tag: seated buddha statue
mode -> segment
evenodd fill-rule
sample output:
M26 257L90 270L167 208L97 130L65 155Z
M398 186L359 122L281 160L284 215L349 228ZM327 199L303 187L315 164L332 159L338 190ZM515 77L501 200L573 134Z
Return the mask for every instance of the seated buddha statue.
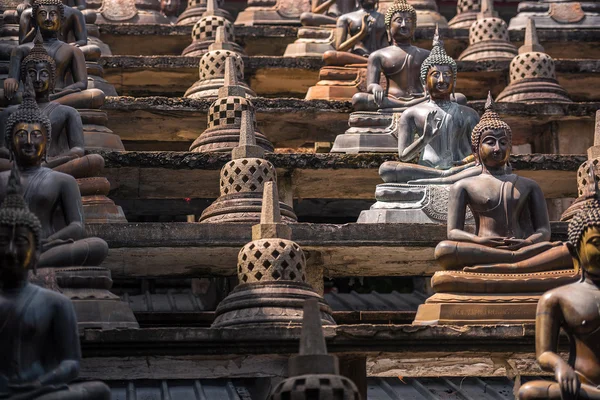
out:
M34 46L22 62L20 75L23 80L31 80L35 94L37 104L41 111L50 120L53 134L48 145L47 156L41 165L79 178L88 177L97 175L103 167L104 161L101 155L95 154L85 155L85 147L82 122L78 111L71 107L49 100L50 93L54 91L54 85L56 66L53 58L48 55L45 49L40 34L37 35ZM9 168L9 152L2 136L0 141L3 145L0 149L0 170L5 170ZM0 131L4 131L9 116L17 110L17 106L11 106L2 111L0 115Z
M388 45L388 39L386 35L384 16L377 11L378 0L358 0L359 6L358 10L342 15L337 19L336 30L336 37L335 50L326 51L323 56L323 60L326 65L333 66L343 66L351 64L363 64L367 62L367 57L374 51Z
M86 24L86 19L83 12L86 6L85 1L70 3L74 5L63 4L64 19L61 23L60 39L80 49L87 60L96 60L101 56L101 51L99 47L88 43L88 36ZM26 9L21 13L19 28L19 40L21 44L31 42L35 39L37 30L36 22L32 18L32 10L30 0L25 0Z
M385 23L388 34L392 42L390 46L375 51L368 56L367 79L367 92L354 94L352 101L355 111L376 111L382 109L406 107L425 100L423 85L419 75L420 67L429 55L429 51L412 45L412 40L416 27L417 14L415 9L404 0L394 3L387 11L385 15ZM387 92L380 84L380 76L383 71L387 82ZM437 42L439 37L436 31Z
M533 180L513 174L509 163L512 135L510 128L493 109L493 101L490 96L486 105L486 111L480 123L473 130L471 140L476 161L477 174L459 180L450 189L448 210L448 240L439 243L435 251L435 258L446 271L462 269L467 272L508 273L531 273L572 268L572 262L567 247L561 242L550 242L550 223L543 193L538 184ZM476 228L473 234L464 229L467 206L475 218Z
M82 201L77 181L70 175L41 166L51 142L52 125L49 118L41 113L31 93L27 90L24 95L23 103L8 117L5 128L5 141L19 170L21 184L24 189L24 197L30 209L39 219L42 225L40 267L99 266L108 253L108 247L105 241L99 238L85 238ZM6 187L11 171L5 171L0 174L0 200L6 197Z
M443 44L438 35L435 39L432 51L422 64L420 70L420 78L426 89L427 100L408 108L402 114L397 125L398 150L400 161L385 162L380 166L379 173L385 183L412 183L427 184L430 179L452 176L474 165L471 149L470 134L479 120L478 112L467 106L463 105L464 101L454 95L457 71L456 62L446 54ZM418 156L418 164L407 164ZM420 136L414 141L415 135Z
M356 7L356 0L311 0L311 11L302 13L300 17L301 24L304 26L313 26L332 25L336 24L338 17L355 11Z
M554 373L556 382L546 380L528 382L519 389L518 399L524 400L600 399L600 312L600 227L600 202L595 198L570 221L568 232L569 239L568 245L575 267L581 272L581 278L575 282L550 290L542 296L537 306L536 319L536 349L537 361L543 370ZM558 353L559 334L562 329L568 335L571 352L568 363Z
M49 99L65 105L80 109L95 109L100 107L104 102L105 95L100 89L88 89L88 77L84 54L77 46L73 46L58 39L64 17L64 6L60 0L35 0L32 9L32 14L35 24L39 29L43 38L45 48L48 53L56 62L56 80L54 93L50 94ZM29 53L33 47L34 43L25 43L13 49L10 61L9 76L4 82L4 96L10 101L18 90L21 70L20 66L22 61Z
M0 257L3 261L0 265L0 320L4 322L0 328L0 352L3 356L0 365L0 397L15 400L110 400L110 390L103 382L70 383L79 375L81 358L77 321L74 306L68 298L61 294L27 282L29 270L36 271L42 245L43 229L39 219L28 208L20 191L20 179L14 170L9 179L8 186L3 187L3 202L0 208Z

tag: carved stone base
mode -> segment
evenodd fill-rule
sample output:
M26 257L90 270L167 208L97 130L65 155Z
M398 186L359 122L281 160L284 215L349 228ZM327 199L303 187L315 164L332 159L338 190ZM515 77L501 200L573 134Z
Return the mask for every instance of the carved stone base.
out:
M84 217L86 224L111 223L126 223L127 220L121 206L116 205L114 202L105 195L93 195L91 196L82 196L83 209L84 213Z
M300 25L300 15L304 12L310 11L310 2L306 1L290 0L249 0L247 8L238 14L235 25L243 25L247 26L258 25Z
M202 41L194 41L182 51L182 56L193 57L200 57L209 51L209 46L214 43L214 40L206 40ZM242 55L246 54L243 47L236 43L232 43L233 51Z
M509 26L509 30L520 30L525 29L528 19L532 19L535 23L536 29L557 29L590 28L594 29L600 26L600 3L596 2L530 2L527 1L519 3L517 16L511 19Z
M335 40L335 26L328 26L326 27L304 27L299 29L298 34L298 38L295 42L288 45L284 54L284 57L317 57L322 56L327 50L334 50L333 44Z
M493 40L476 43L470 46L459 56L459 60L464 61L481 61L494 60L499 61L503 60L510 61L517 55L517 48L509 42Z
M532 78L521 80L506 87L498 96L496 102L536 102L540 103L553 102L572 102L567 93L554 79L542 78Z
M228 194L220 197L207 208L203 212L199 220L202 223L250 223L254 224L259 223L261 214L263 193L262 192L244 192ZM292 207L282 202L279 202L283 222L290 223L297 222L297 218Z
M318 294L307 283L287 281L271 281L240 284L217 306L215 321L211 324L213 328L254 326L258 325L267 326L300 326L302 322L304 300L311 298L317 298L320 307L321 321L323 325L336 325L331 315L332 310Z
M448 23L448 28L459 29L469 29L473 23L478 20L477 19L479 12L479 8L477 11L472 11L459 13L454 16Z
M366 65L353 65L342 67L337 67L327 66L322 68L320 72L320 81L314 86L310 87L305 98L307 100L317 99L328 100L351 101L354 94L366 91Z
M79 329L93 328L106 329L124 328L129 329L135 329L140 328L129 305L108 290L112 287L111 271L106 268L100 267L70 267L66 268L48 268L38 269L37 275L31 275L31 283L60 292L72 300L76 312Z
M124 20L119 20L111 19L109 15L105 15L104 13L98 13L97 24L120 24L124 23L133 24L148 25L165 24L170 25L176 23L176 18L167 16L162 14L158 11L150 10L137 10L134 16L128 19Z
M78 109L82 119L84 131L85 146L87 150L98 150L121 151L125 150L120 137L112 132L107 126L108 118L106 112L96 109Z
M238 127L222 128L218 126L206 130L194 141L190 148L190 152L212 152L216 151L223 152L230 152L233 148L238 146L240 138L240 128ZM255 131L256 144L269 152L273 152L274 148L272 143L261 132Z
M377 202L368 210L362 211L358 219L357 223L432 223L443 224L447 222L449 185L415 185L386 183L377 185L375 195ZM466 219L468 224L473 221L471 212L467 211Z
M217 98L219 88L223 87L225 83L223 78L213 78L215 79L201 80L196 81L185 93L183 97L200 99L205 98ZM237 85L241 87L245 90L247 98L256 97L256 94L245 82L239 81Z
M398 143L396 133L398 120L402 113L376 112L355 112L350 114L349 121L350 128L343 134L336 137L334 144L331 150L332 153L340 153L355 154L363 152L392 153L397 153L398 149Z

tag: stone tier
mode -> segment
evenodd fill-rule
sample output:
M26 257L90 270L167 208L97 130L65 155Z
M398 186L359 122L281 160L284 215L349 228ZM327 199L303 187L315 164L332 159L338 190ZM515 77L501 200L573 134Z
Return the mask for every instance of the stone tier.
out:
M190 43L192 26L120 24L99 24L102 41L111 47L112 54L119 55L135 54L146 55L179 55ZM600 31L591 29L540 30L538 35L546 50L552 56L558 58L600 58ZM279 56L283 55L288 44L293 43L297 38L298 27L284 26L235 26L236 39L245 49L248 55L262 55ZM469 29L440 29L448 54L456 59L469 43ZM434 30L430 28L418 28L415 34L415 45L424 48L430 48ZM509 31L511 42L517 46L521 45L524 39L524 31ZM577 42L577 46L564 46L572 42ZM135 40L130 40L130 36L135 36Z
M198 67L200 58L180 56L108 56L100 58L100 64L104 67L106 80L114 86L120 95L145 96L152 95L181 96L198 77ZM304 97L310 87L315 85L319 78L319 72L323 64L320 57L293 58L278 56L254 56L244 58L245 72L245 80L258 96L275 97ZM508 85L508 78L510 61L458 61L458 84L456 90L464 94L469 99L485 99L489 89L495 97ZM600 100L600 94L591 88L600 86L600 60L565 59L562 55L555 63L557 78L560 84L568 90L570 98L575 101Z
M103 109L108 113L109 127L120 136L126 149L144 151L187 151L206 125L207 112L212 102L204 100L158 97L141 98L123 97L108 97ZM517 103L496 103L496 109L512 128L514 143L518 145L526 143L537 143L533 150L549 153L584 154L593 143L594 117L596 110L600 109L600 102L592 103L538 104L525 106ZM256 118L260 129L276 148L297 148L303 146L312 146L317 142L332 142L348 128L348 119L353 107L349 102L315 100L254 98L253 103L257 113ZM551 132L557 132L560 139L558 150L547 144L554 142L548 138ZM485 101L473 101L468 104L482 114ZM577 135L579 141L569 142L570 135ZM568 145L565 151L560 149Z

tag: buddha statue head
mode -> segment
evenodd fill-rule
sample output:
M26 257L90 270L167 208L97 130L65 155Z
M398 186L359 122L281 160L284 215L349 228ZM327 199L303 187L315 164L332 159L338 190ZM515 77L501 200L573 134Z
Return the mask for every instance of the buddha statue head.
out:
M451 57L446 54L443 42L440 38L438 29L436 25L433 41L433 46L429 55L421 65L420 75L421 81L427 93L434 99L440 99L449 98L454 91L457 73L457 64Z
M49 56L43 45L43 39L39 31L34 41L34 45L27 56L22 60L20 78L25 82L29 77L36 93L51 93L54 89L56 74L56 63L54 59Z
M512 131L509 125L501 119L495 110L495 105L490 93L488 93L488 98L485 106L485 110L479 122L473 129L471 137L471 142L473 154L477 165L481 165L485 169L499 169L509 165L509 161L512 145Z
M20 181L17 168L13 167L8 183L7 194L0 208L0 260L0 282L4 287L17 285L26 280L27 274L30 269L35 269L41 252L41 233L42 227L40 221L29 209L21 193Z
M363 9L368 11L377 9L379 5L379 0L358 0L359 6Z
M5 133L5 141L16 163L21 167L39 166L44 159L48 150L51 137L51 123L47 116L40 112L36 102L32 87L31 79L27 77L26 89L23 95L23 101L16 111L10 115L6 122Z
M386 11L385 18L385 24L387 29L389 41L393 43L399 43L412 40L417 26L417 14L415 9L404 0L396 0L392 6Z
M161 0L160 3L160 9L161 13L167 16L176 16L178 13L180 4L180 0Z
M568 240L567 245L572 256L575 268L581 270L582 275L588 275L595 279L600 279L600 203L597 192L597 183L593 176L596 174L596 165L590 166L590 177L588 186L585 190L585 197L589 200L584 208L572 218L568 227Z
M64 5L61 0L35 0L32 7L32 24L34 28L38 28L42 31L59 32L64 18Z

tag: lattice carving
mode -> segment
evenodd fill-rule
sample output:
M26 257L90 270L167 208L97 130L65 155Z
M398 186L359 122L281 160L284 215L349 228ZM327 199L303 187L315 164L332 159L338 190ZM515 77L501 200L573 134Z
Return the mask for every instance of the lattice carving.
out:
M469 12L479 12L480 10L480 1L476 0L458 0L457 5L457 14Z
M527 53L520 54L513 59L510 66L510 79L511 83L524 79L540 78L555 79L555 64L553 59L547 54L539 52L529 52Z
M577 172L577 176L578 196L580 197L584 195L584 191L589 183L589 179L590 165L592 164L596 166L595 179L596 183L600 182L600 178L598 165L600 162L600 158L596 158L592 160L586 160L579 168Z
M207 128L209 129L217 127L235 127L239 128L241 125L241 121L242 111L250 110L250 111L254 112L254 107L250 101L245 98L231 96L229 97L217 99L209 108ZM254 121L255 129L256 132L256 121Z
M215 40L217 28L222 26L225 27L225 40L228 42L235 42L235 38L233 24L225 18L220 16L209 16L201 18L193 27L192 32L192 41L198 41Z
M225 70L225 61L227 57L234 56L234 67L238 80L241 81L244 79L244 65L242 57L238 53L227 50L214 50L208 52L202 56L199 66L199 71L200 81L205 80L219 78L224 78Z
M248 192L262 192L264 187L264 182L276 181L276 174L275 167L267 160L256 158L244 158L233 160L223 166L221 171L220 188L221 196L235 193Z
M471 25L469 39L470 37L470 44L474 44L479 42L495 40L509 42L509 37L507 24L501 18L493 18L491 17L478 20Z
M306 260L303 252L299 246L292 241L278 238L270 238L253 241L244 246L240 251L238 257L238 276L241 283L261 282L270 281L285 281L306 282Z
M272 400L281 400L293 398L298 399L322 400L331 399L360 400L360 395L356 387L348 378L338 375L314 374L316 375L304 375L287 379L281 382L276 388L272 396Z

